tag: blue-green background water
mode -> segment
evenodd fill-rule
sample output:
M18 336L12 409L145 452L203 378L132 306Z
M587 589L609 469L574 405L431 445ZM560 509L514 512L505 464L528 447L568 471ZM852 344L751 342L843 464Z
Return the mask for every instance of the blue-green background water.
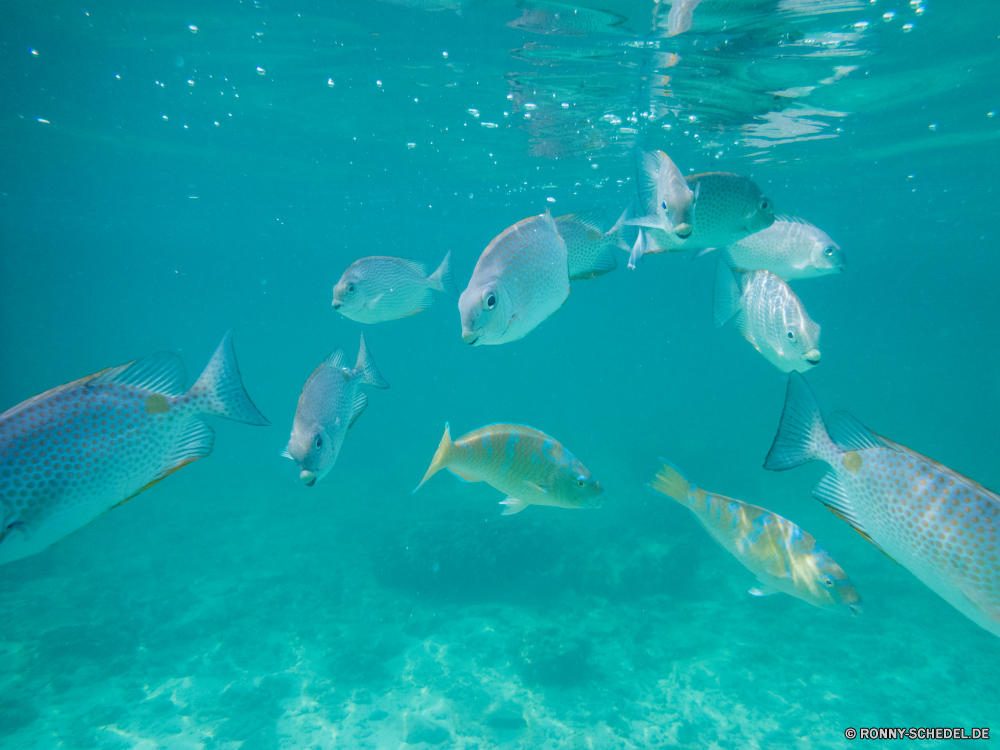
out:
M0 409L86 374L163 349L181 353L192 381L230 325L246 387L273 427L260 429L213 418L215 452L40 554L0 567L0 743L6 748L402 748L843 747L846 726L991 726L1000 733L1000 645L810 498L819 465L775 475L760 468L779 419L786 379L731 330L711 326L712 260L662 255L574 287L566 306L523 340L494 348L463 345L456 307L443 297L422 315L364 328L331 310L331 287L354 258L384 253L435 264L450 250L461 289L485 245L508 225L550 207L556 214L602 209L611 223L635 194L633 146L665 149L685 171L728 170L750 175L778 207L822 226L847 252L847 272L794 285L823 332L823 363L808 376L824 410L848 409L868 426L993 488L999 487L996 175L1000 166L997 72L1000 10L985 2L842 2L701 3L691 31L668 39L645 0L581 3L357 3L5 3L0 9ZM703 487L771 508L816 535L855 581L866 609L849 619L785 596L751 598L752 575L712 542L683 508L645 490L663 455ZM609 499L596 513L539 508L500 518L500 492L441 474L412 496L448 420L455 436L493 421L526 422L559 438L601 479ZM302 487L293 464L280 458L304 379L338 345L353 358L361 330L391 390L373 392L333 471L313 489Z

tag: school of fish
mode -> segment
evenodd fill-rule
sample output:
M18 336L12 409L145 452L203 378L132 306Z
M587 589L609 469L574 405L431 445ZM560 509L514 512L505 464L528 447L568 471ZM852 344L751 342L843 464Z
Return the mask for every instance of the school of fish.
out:
M821 364L820 328L788 283L840 273L846 265L845 253L827 233L803 219L780 213L749 177L726 172L685 175L665 152L636 150L638 195L609 229L598 211L553 217L548 211L516 222L498 234L482 252L463 291L455 284L450 251L431 275L421 261L385 256L363 257L350 264L333 287L333 309L362 324L382 324L422 312L441 294L457 302L460 337L468 346L503 345L525 337L567 302L573 283L597 278L617 269L616 253L628 253L627 268L634 270L645 255L664 253L717 254L713 314L720 329L730 320L762 357L789 376L785 408L764 468L780 472L817 459L831 468L813 490L814 496L868 540L976 624L1000 637L1000 496L932 460L872 432L844 412L825 420L801 373ZM186 391L182 360L172 353L159 353L50 389L0 414L0 565L36 554L214 449L214 433L198 415L216 415L253 425L268 425L243 388L229 331L196 382ZM649 487L687 508L708 534L757 578L754 596L783 592L819 608L850 615L860 612L861 598L851 579L816 539L793 522L757 505L702 490L664 459ZM464 482L484 482L504 494L502 515L517 514L532 505L563 509L598 509L605 501L605 488L558 439L524 424L496 423L452 439L448 424L418 489L444 468ZM388 389L362 337L353 369L341 348L326 357L304 382L283 456L295 462L301 484L312 488L332 471L345 439L369 403L363 386ZM675 34L690 28L698 0L672 4L666 26ZM512 27L541 23L528 9ZM554 22L544 33L572 33Z

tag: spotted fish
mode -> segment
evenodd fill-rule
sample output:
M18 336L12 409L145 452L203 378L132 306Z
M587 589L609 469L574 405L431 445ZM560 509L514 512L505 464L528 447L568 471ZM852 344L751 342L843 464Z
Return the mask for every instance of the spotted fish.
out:
M783 592L821 608L852 615L860 610L860 599L852 583L842 569L812 536L790 521L763 508L728 497L707 492L688 481L678 469L662 458L663 463L650 487L685 506L712 537L757 577L762 587L750 589L750 593L757 596Z
M722 256L731 269L740 272L767 270L787 282L841 272L846 263L845 254L826 232L804 220L780 215L772 225L722 249ZM710 247L701 253L711 252Z
M567 248L549 211L542 215L523 220L505 230L492 241L480 256L468 285L459 298L463 341L471 345L497 345L520 339L562 306L570 292Z
M816 459L824 462L832 468L813 489L813 495L858 532L978 625L1000 637L1000 496L948 468L905 447L873 433L848 414L841 411L824 420L814 395L800 374L792 372L789 377L786 400L777 434L764 465L767 470L784 471Z
M802 302L782 280L768 271L755 271L739 275L739 282L725 263L720 260L717 264L714 304L715 325L719 328L735 316L738 330L766 359L784 372L809 370L820 362L819 340L822 327L810 318Z
M465 481L474 482L484 481L509 496L500 503L507 506L502 515L515 514L530 505L543 505L574 509L600 507L604 497L604 489L584 465L555 439L531 427L513 424L493 424L471 432L452 442L450 428L448 424L429 468L417 489L443 467Z
M182 361L176 354L163 352L59 386L9 409L0 418L0 564L36 554L193 461L212 453L215 432L197 416L207 413L254 425L268 425L243 388L233 349L230 331L226 333L202 374L188 391L183 390L186 378Z
M427 277L425 265L417 262L388 256L373 256L362 258L351 264L334 287L332 304L335 310L355 321L369 324L393 320L422 312L433 303L433 289L457 301L459 295L452 273L449 252L435 272Z
M362 334L355 368L351 369L343 350L339 348L318 366L306 381L299 399L288 444L282 455L296 462L300 470L300 480L309 488L327 475L335 463L347 434L367 406L368 400L360 385L370 385L384 390L390 385L382 378L369 354Z
M670 160L660 151L660 160L651 160L645 151L640 153L638 185L641 203L646 215L632 219L628 223L645 228L646 254L680 251L730 245L771 225L775 219L772 201L763 195L757 185L746 176L722 172L697 174L683 178L690 194L686 193L678 181L679 170L674 166L672 171L665 163ZM629 264L632 268L641 257L634 252ZM654 164L659 165L654 173Z

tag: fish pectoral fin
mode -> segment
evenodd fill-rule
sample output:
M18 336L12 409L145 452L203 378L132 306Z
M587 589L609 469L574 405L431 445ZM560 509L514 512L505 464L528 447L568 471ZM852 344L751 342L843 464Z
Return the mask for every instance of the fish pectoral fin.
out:
M523 480L525 485L541 493L548 493L548 488L546 487L535 484L527 480Z
M761 586L749 589L748 593L756 597L761 597L773 595L773 594L782 593L768 584L761 582Z
M195 460L209 455L212 451L214 444L214 432L207 424L197 417L192 417L184 427L178 438L173 450L164 463L160 474L137 491L117 504L121 505Z
M365 307L369 309L374 309L375 307L384 295L384 292L369 300L365 302L364 308Z
M286 447L286 448L281 451L279 455L284 458L291 459L289 460L294 460L293 456L290 453L287 446Z
M528 503L512 497L507 497L504 501L500 501L500 504L507 506L501 515L510 515L518 513L528 507Z
M481 482L482 480L473 476L450 467L448 467L447 470L460 480L468 483Z

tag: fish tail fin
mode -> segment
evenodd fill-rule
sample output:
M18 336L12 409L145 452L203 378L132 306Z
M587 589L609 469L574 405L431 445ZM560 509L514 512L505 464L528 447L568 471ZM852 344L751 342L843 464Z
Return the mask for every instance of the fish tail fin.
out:
M661 456L661 466L653 480L648 486L657 491L683 504L687 504L689 495L698 488L687 479L679 469Z
M785 404L776 436L764 464L764 468L773 471L782 471L793 468L821 457L823 448L833 446L825 425L821 411L813 393L800 373L793 371L789 375Z
M501 515L503 516L516 514L528 507L529 504L519 499L511 497L508 497L498 503L506 506Z
M369 353L365 344L363 333L361 335L358 357L353 373L353 375L360 378L359 383L367 385L371 385L375 387L385 389L390 387L388 383L383 379Z
M216 415L244 423L266 427L270 423L253 404L242 383L232 342L232 328L226 333L203 371L187 394L196 397L196 404L203 413Z
M446 423L444 433L430 465L419 485L412 491L414 493L435 474L447 465L449 454L453 446L453 444L450 434L450 424Z
M449 251L437 269L427 280L432 288L445 294L450 298L457 301L459 297L459 292L452 272L451 261L451 253Z
M740 287L733 273L720 255L719 259L716 264L713 304L713 315L715 327L723 327L740 309L741 295Z

